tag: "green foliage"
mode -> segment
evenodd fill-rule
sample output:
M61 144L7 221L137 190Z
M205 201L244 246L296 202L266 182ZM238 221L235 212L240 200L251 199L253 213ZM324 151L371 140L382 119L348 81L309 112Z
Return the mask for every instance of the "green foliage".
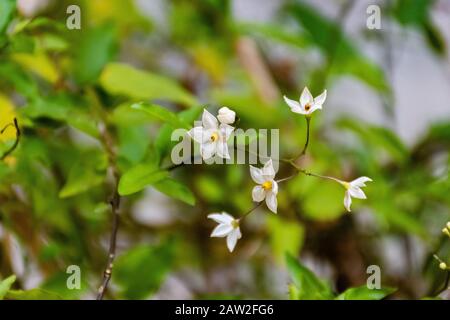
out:
M175 113L171 112L165 108L154 104L150 105L145 103L138 103L131 105L131 109L132 108L136 110L140 110L155 118L160 120L168 124L174 128L186 128L186 129L190 128L190 124L183 122Z
M146 187L154 184L164 179L169 175L167 171L156 169L153 164L139 164L131 169L124 173L120 180L119 184L118 189L119 194L123 196L132 194L142 190Z
M379 300L383 299L387 296L395 292L397 290L394 288L370 289L366 286L357 287L351 288L340 294L336 299L339 300Z
M156 247L145 245L137 246L120 256L116 263L115 270L115 280L121 288L124 297L130 299L144 299L157 290L161 284L165 276L172 268L174 260L174 242L171 240ZM146 277L141 277L144 272Z
M107 160L104 154L91 152L87 152L80 156L80 160L75 163L70 170L66 183L59 192L59 196L62 198L70 197L86 191L101 184L104 181L107 164Z
M266 284L286 265L294 283L288 285L291 299L387 299L394 289L369 290L364 287L352 287L339 294L332 292L337 283L326 283L294 258L305 254L326 262L338 274L347 272L337 260L348 240L356 262L369 260L384 261L383 250L377 250L387 240L408 244L416 240L429 256L436 250L445 258L450 254L449 244L440 244L437 234L448 220L450 183L448 177L450 138L450 121L444 118L427 128L417 143L407 145L393 129L366 123L353 115L324 116L327 109L339 114L339 107L331 98L337 94L336 78L347 76L371 89L387 110L394 107L391 89L380 66L363 54L356 42L376 41L385 36L379 32L347 34L339 19L332 19L304 1L281 0L279 10L266 22L250 22L231 14L231 1L174 0L164 8L164 23L154 23L135 1L111 0L79 0L82 11L82 30L68 30L65 23L68 0L57 1L33 18L26 17L14 0L0 0L0 130L0 156L14 144L17 136L12 122L17 119L21 133L17 149L0 161L0 279L0 299L82 299L96 294L109 252L104 245L111 234L111 197L116 190L120 195L120 223L116 260L106 298L152 298L172 271L184 282L185 274L208 281L208 287L192 290L193 298L287 298ZM225 211L237 217L252 207L252 187L248 165L173 165L170 156L174 146L181 141L191 144L186 134L206 109L215 115L222 105L236 111L236 129L279 129L280 160L295 156L305 141L305 120L299 115L290 112L281 95L297 98L305 84L315 93L328 89L330 94L323 111L314 114L308 151L297 163L311 172L350 180L365 174L375 180L364 189L369 199L353 201L351 214L345 214L343 203L345 189L333 181L298 175L279 184L279 215L268 214L264 203L241 225L243 236L231 255L221 239L208 239L214 224L206 218L209 213ZM400 0L383 8L404 28L414 28L422 34L441 61L447 46L431 16L435 1ZM417 281L417 287L441 287L443 274L424 259L424 270L404 270ZM65 267L74 264L82 267L82 290L67 289ZM417 297L422 293L412 292L397 275L387 274L386 279L399 284L398 297ZM272 136L258 132L250 137L240 134L234 138L240 148ZM276 179L291 176L293 168L282 161ZM41 274L43 279L32 290L23 290L33 274ZM11 277L17 259L27 271ZM249 276L237 278L230 270L244 270ZM173 130L182 128L179 141L172 141ZM271 88L276 94L272 101L263 94ZM429 107L423 100L410 108ZM141 192L148 187L158 192Z
M309 43L321 49L324 54L328 56L331 72L337 74L349 74L357 78L377 90L383 92L387 92L389 88L383 73L379 67L369 60L365 58L346 36L339 25L324 17L311 7L303 3L297 2L291 2L286 6L285 11L294 18L297 23L304 29ZM317 78L323 77L322 72L317 72ZM312 89L322 90L322 87L316 88ZM303 40L299 43L303 44Z
M8 292L13 283L16 281L16 277L17 276L13 275L5 279L0 281L0 300L2 300Z
M116 49L116 32L115 25L111 23L109 23L90 29L84 33L75 48L74 71L74 77L80 84L93 83L95 82L106 64L113 59Z
M305 231L302 225L297 224L291 221L286 221L282 219L277 216L273 215L268 217L268 228L270 235L270 241L274 255L280 263L284 262L286 253L294 256L298 253L304 241Z
M291 255L287 254L286 259L287 267L291 276L293 280L294 287L290 288L291 299L298 300L316 300L331 299L333 296L331 289L328 284L317 278L315 274L313 273L299 262Z
M294 300L327 300L331 299L342 300L380 300L395 292L395 288L386 287L381 289L370 289L366 286L354 287L348 289L337 296L335 296L328 284L319 279L316 275L290 255L287 255L286 258L288 269L293 280L293 284L289 286L290 298Z
M191 106L197 104L196 99L182 88L170 79L160 75L148 72L141 71L127 65L118 63L111 63L106 65L100 77L100 83L105 90L114 95L123 95L135 99L166 99L170 101L182 103Z
M169 178L165 178L155 183L154 186L157 190L173 198L181 201L193 206L196 202L194 194L190 190L189 188L180 182L174 179Z
M430 15L430 11L435 2L434 0L398 0L393 9L393 13L399 22L408 26L414 26L422 32L431 48L436 53L444 57L446 53L446 47L444 37L434 25Z

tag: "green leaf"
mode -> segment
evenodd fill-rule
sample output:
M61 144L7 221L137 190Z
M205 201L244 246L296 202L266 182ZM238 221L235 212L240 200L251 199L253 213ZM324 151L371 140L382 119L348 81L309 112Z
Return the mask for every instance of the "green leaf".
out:
M162 126L156 138L155 146L159 153L162 159L169 153L172 148L177 142L171 140L171 135L174 128L167 124ZM181 112L177 115L180 121L187 123L193 123L200 115L203 110L202 107L197 106Z
M168 172L157 169L154 164L139 164L131 169L124 173L120 180L119 184L118 189L119 194L123 196L132 194L138 192L142 190L146 187L154 184L162 180L168 176Z
M100 83L106 91L112 94L123 95L139 100L148 99L165 99L170 101L182 103L191 106L197 103L194 97L174 81L166 77L136 69L128 65L117 63L110 63L104 69L100 77Z
M2 300L5 296L9 290L12 284L16 281L16 276L14 275L12 275L10 276L4 280L0 281L0 300Z
M154 187L159 191L175 199L177 199L186 203L193 206L196 202L195 197L188 187L181 183L176 180L169 178L160 181L154 184Z
M255 35L260 35L264 39L268 38L278 42L294 46L300 48L304 48L308 45L310 45L310 41L303 35L296 32L289 31L282 28L276 24L272 24L250 23L244 22L246 23L239 23L235 24L234 29L238 32L246 34Z
M433 20L431 16L431 11L435 2L432 0L400 0L395 2L395 5L393 9L393 15L400 23L406 26L412 26L414 27L423 34L429 45L434 52L442 56L446 55L446 46L444 37L438 29L433 23Z
M397 290L389 287L380 289L370 289L366 286L359 286L361 287L350 288L345 291L338 296L335 300L380 300L391 294Z
M141 299L146 298L157 290L167 274L171 270L174 260L174 248L173 241L169 241L157 247L153 247L146 245L141 245L133 248L118 258L115 264L113 280L121 287L124 297L130 299Z
M305 233L303 226L296 223L292 221L287 221L275 215L271 215L268 217L267 226L269 231L270 237L270 242L275 256L279 262L285 261L285 254L288 253L294 255L298 253L300 249L304 239Z
M90 152L80 156L78 161L74 164L70 170L67 181L59 193L59 197L64 198L70 197L86 191L94 187L99 185L104 181L106 172L107 160L106 155L98 153L94 153Z
M4 0L0 1L0 35L1 37L6 30L8 26L14 15L14 13L16 9L16 0Z
M105 65L114 58L116 50L116 30L113 23L108 23L103 25L86 29L88 31L83 31L81 40L76 42L75 48L74 73L75 79L81 84L94 83L97 79Z
M142 102L131 105L131 109L140 110L146 113L155 118L167 123L174 128L182 128L189 129L190 125L181 120L177 115L166 108L155 104L150 104Z
M291 295L296 295L292 298L299 300L321 300L332 299L333 295L331 290L329 286L323 281L316 277L316 275L298 261L294 257L289 254L286 254L286 261L288 270L294 282L296 290L291 290Z
M24 290L9 290L6 296L7 299L16 300L63 300L63 298L59 295L55 293L45 290L37 288L38 289Z

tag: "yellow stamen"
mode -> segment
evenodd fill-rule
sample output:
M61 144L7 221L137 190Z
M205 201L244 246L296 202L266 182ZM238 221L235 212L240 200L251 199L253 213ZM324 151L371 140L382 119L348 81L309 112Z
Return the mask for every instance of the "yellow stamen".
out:
M239 226L239 220L236 220L236 219L232 221L231 224L234 229L238 228Z
M217 133L213 133L210 138L212 142L216 142L214 141L218 140L219 137Z
M262 184L262 188L267 191L268 190L272 189L272 182L270 181L266 181Z

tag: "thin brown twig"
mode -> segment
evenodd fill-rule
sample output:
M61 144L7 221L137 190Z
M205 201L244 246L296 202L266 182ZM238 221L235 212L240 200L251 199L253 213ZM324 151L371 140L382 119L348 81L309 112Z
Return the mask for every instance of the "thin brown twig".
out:
M105 126L101 133L101 139L108 156L109 165L112 171L114 179L114 188L112 196L109 202L111 207L111 211L113 216L111 233L110 238L107 264L103 274L103 279L98 291L97 300L102 300L105 294L112 275L113 266L116 254L116 242L120 219L119 217L120 197L118 193L118 185L120 177L118 169L116 165L116 156L111 137Z
M13 152L17 147L19 143L21 134L20 128L19 128L17 119L15 118L14 117L13 123L10 123L3 128L0 132L0 134L3 134L6 129L11 126L14 126L16 131L16 139L13 145L1 156L0 160L3 160Z

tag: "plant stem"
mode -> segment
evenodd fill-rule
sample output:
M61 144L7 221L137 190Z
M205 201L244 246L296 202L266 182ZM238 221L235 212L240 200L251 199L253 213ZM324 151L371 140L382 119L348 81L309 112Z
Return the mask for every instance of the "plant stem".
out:
M260 206L261 206L263 202L261 202L263 201L259 202L246 212L238 219L240 220L244 218L254 211L255 210Z
M13 152L17 147L19 143L21 134L20 128L19 128L17 119L15 118L14 117L13 123L11 123L5 126L0 132L0 134L3 134L6 129L10 126L14 126L16 131L16 139L12 147L8 150L1 156L0 160L3 160Z
M306 139L304 147L300 155L295 159L297 159L302 156L306 154L306 150L307 150L309 144L310 130L310 126L311 116L306 116L305 119L306 117L307 128Z
M101 139L104 147L108 155L109 166L112 171L114 179L114 187L112 196L109 202L111 207L112 216L112 228L109 245L107 264L103 274L103 279L98 291L97 300L102 300L104 296L111 278L116 252L116 243L119 224L119 218L120 196L118 193L118 185L120 177L118 169L116 165L116 155L113 148L112 140L105 126L101 133Z

